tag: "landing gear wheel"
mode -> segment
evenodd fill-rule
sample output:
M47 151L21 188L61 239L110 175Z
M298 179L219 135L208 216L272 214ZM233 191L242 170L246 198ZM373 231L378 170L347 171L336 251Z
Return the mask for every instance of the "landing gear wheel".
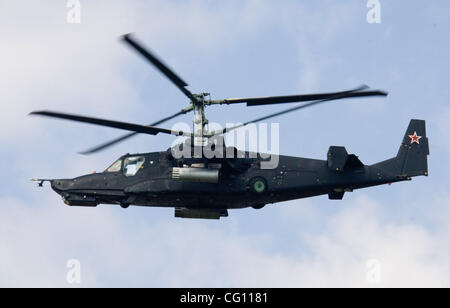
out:
M127 209L130 205L130 204L125 203L121 203L120 205L123 209Z
M265 193L267 190L267 183L265 179L261 177L256 177L252 179L251 179L249 183L250 188L254 193L259 194Z

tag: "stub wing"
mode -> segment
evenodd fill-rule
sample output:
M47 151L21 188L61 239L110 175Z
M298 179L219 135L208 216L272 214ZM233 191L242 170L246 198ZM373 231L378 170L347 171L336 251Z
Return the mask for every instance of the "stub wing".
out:
M219 219L222 217L228 217L228 211L225 209L194 209L188 208L176 207L175 210L175 217L182 218L189 218L210 219Z

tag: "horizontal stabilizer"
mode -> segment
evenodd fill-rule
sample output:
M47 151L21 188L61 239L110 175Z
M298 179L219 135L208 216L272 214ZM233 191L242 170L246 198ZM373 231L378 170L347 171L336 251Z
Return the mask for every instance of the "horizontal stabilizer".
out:
M359 168L364 167L364 165L359 159L356 155L352 154L348 156L346 164L344 168L345 169L355 169Z
M334 171L342 171L352 169L356 169L364 167L364 165L359 159L356 155L352 154L349 155L344 147L340 146L330 146L327 156L327 160L328 168Z
M341 171L343 170L347 160L348 156L348 154L345 148L346 147L338 146L330 146L327 156L328 164L329 169L336 171Z

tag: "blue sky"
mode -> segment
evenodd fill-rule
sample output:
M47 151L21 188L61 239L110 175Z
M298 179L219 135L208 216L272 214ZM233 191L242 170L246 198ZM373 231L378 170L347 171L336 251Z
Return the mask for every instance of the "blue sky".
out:
M4 148L0 155L4 162L0 193L0 286L71 286L66 281L66 260L79 259L82 267L82 286L166 286L175 287L314 286L450 286L449 166L450 92L448 85L450 45L448 39L450 5L444 1L410 1L406 3L381 0L381 24L368 24L366 1L209 1L81 1L81 24L66 24L67 9L64 2L44 1L37 3L2 0L0 4L0 57L1 143ZM331 103L274 119L280 123L280 150L282 154L325 159L329 145L343 145L368 165L394 156L411 118L425 119L430 142L429 177L420 177L408 182L347 193L341 202L330 202L326 196L271 205L259 211L249 209L230 211L230 217L217 221L182 220L173 218L173 209L100 207L94 209L68 208L49 187L38 189L27 180L33 177L70 177L102 170L123 153L157 151L168 148L173 140L170 136L140 136L99 154L85 157L76 153L122 133L116 130L26 116L31 110L50 109L148 124L184 107L187 102L183 95L158 72L117 40L120 34L135 32L140 41L149 46L189 83L193 92L211 91L213 98L277 95L348 89L363 84L389 91L389 97ZM209 120L221 123L249 120L284 108L272 107L220 106L206 109ZM377 259L381 266L381 282L375 285L367 282L367 260Z

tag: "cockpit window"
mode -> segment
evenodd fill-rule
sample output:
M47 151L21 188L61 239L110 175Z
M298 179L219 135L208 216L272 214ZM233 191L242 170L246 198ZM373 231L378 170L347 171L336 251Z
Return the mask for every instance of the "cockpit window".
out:
M121 169L122 163L122 159L120 159L118 160L112 164L109 168L106 169L106 172L119 172Z
M145 160L144 156L134 156L132 157L128 157L124 159L124 163L123 170L125 176L134 176L139 170L143 165Z

